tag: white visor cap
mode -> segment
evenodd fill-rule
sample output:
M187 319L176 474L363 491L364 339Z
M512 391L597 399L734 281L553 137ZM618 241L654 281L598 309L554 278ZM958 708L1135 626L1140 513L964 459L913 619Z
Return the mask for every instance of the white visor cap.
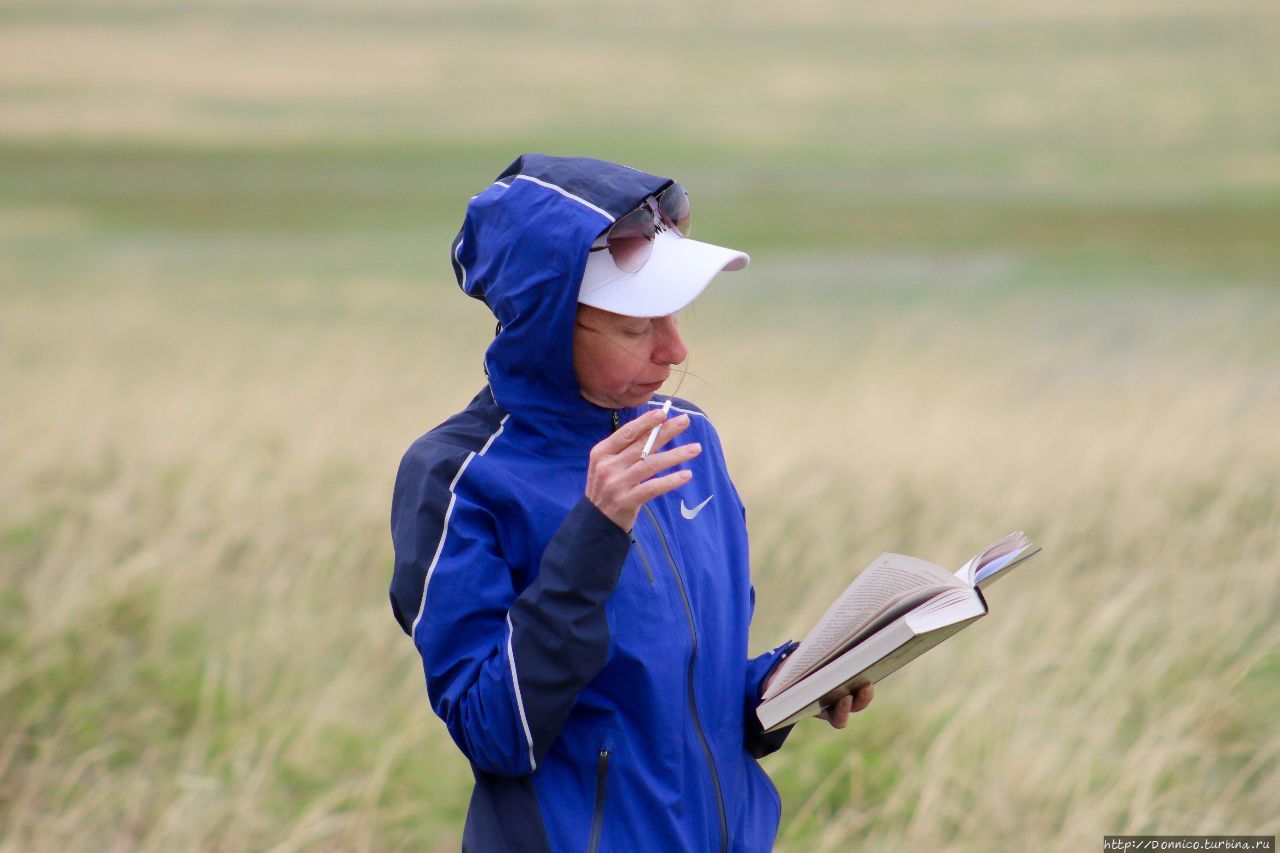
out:
M593 251L589 254L578 298L580 303L621 315L637 317L660 317L676 313L694 300L719 272L740 270L748 266L750 259L746 253L682 237L669 228L655 235L650 256L641 269L635 272L624 272L616 266L608 250Z

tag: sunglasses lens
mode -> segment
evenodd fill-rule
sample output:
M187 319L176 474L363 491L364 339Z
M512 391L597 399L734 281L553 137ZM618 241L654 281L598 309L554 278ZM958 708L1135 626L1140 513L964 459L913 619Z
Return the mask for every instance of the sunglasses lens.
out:
M683 236L689 236L691 227L691 214L689 197L683 186L678 183L674 183L663 192L659 199L660 212L668 225L674 228Z
M626 272L635 272L641 269L648 258L652 248L652 241L655 235L655 227L651 210L646 205L617 220L608 232L607 240L610 253L616 266Z
M637 272L643 267L650 255L657 228L654 212L649 201L615 222L607 232L607 242L611 257L618 268L625 272ZM658 212L666 226L674 229L683 236L688 236L690 229L690 207L688 194L680 184L672 183L657 199Z

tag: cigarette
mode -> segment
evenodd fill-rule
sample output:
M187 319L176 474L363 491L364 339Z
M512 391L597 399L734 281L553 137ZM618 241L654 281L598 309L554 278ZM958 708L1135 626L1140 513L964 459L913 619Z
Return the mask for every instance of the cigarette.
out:
M660 422L659 425L654 427L649 436L642 450L640 459L644 462L653 447L662 425ZM672 401L669 397L663 405L662 410L664 417L669 413L672 405Z

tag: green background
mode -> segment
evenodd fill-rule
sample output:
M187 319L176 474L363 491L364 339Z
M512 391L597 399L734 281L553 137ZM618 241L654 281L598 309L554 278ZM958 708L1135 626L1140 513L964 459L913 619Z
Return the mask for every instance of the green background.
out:
M766 765L784 797L781 849L1075 849L1115 833L1275 833L1280 812L1280 632L1280 14L1273 3L887 3L417 3L4 3L0 13L0 681L0 846L16 849L456 849L470 772L426 703L417 657L387 609L389 489L403 448L474 394L492 319L455 289L446 253L467 201L523 150L597 156L680 178L693 195L695 236L751 252L751 268L720 279L682 319L692 356L679 390L714 416L748 510L758 602L753 648L801 635L833 595L882 549L956 565L1007 529L1022 527L1046 550L992 594L992 616L888 681L844 733L806 722Z

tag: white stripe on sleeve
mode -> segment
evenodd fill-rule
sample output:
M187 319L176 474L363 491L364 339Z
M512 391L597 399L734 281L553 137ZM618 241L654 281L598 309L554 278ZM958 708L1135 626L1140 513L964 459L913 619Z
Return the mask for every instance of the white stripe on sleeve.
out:
M534 755L532 737L524 708L521 690L519 685L516 665L513 652L512 643L513 629L509 612L506 619L508 628L507 653L512 676L512 680L520 718L528 747L531 772L537 769L536 761Z

